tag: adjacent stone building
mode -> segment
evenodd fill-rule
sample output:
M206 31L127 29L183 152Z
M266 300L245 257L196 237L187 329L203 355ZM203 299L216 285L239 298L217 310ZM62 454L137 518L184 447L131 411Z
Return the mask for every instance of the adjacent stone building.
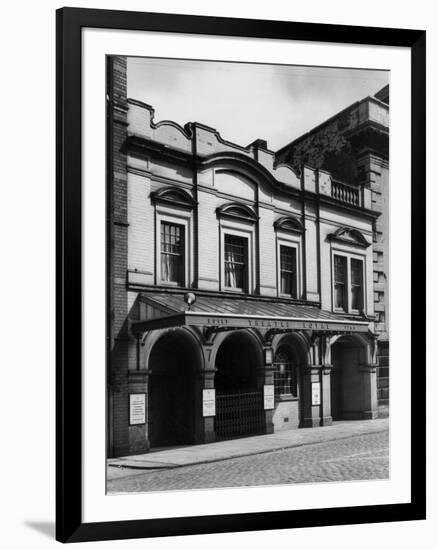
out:
M373 270L374 290L375 333L378 337L378 399L380 414L388 414L389 384L389 228L389 86L387 85L372 97L367 97L351 105L304 135L285 146L277 152L277 161L286 163L298 170L302 164L307 164L316 169L323 169L329 171L335 179L345 182L357 189L363 187L371 191L371 208L382 215L374 220L373 229Z
M246 146L225 141L217 130L193 121L182 127L171 121L155 122L152 106L126 97L126 58L109 57L108 64L108 456L117 456L143 452L155 447L207 442L301 427L327 426L337 419L375 418L378 413L377 390L377 342L386 329L387 317L382 318L378 304L386 289L379 267L379 251L384 252L384 178L381 159L370 149L360 155L355 172L348 166L341 172L339 158L327 163L304 157L312 147L310 133L275 154L261 138ZM382 101L370 99L356 105L356 116L381 117ZM355 152L347 145L334 150L351 160ZM338 141L345 139L337 124ZM368 134L374 130L372 124L366 125ZM351 132L358 125L349 122Z

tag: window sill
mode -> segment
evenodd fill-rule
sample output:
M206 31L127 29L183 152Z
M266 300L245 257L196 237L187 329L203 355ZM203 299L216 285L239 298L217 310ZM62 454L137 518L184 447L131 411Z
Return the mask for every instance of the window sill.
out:
M344 315L348 317L354 317L359 318L363 317L363 314L367 316L366 312L362 312L357 310L354 310L348 311L340 309L333 309L333 313L340 314Z
M299 401L300 398L291 394L282 394L277 397L277 402L284 402L295 401Z
M235 288L231 287L223 287L223 291L228 292L239 294L248 294L248 291L244 289Z
M176 282L163 281L161 280L159 284L163 286L164 286L172 288L185 288L185 286L184 284L180 284Z

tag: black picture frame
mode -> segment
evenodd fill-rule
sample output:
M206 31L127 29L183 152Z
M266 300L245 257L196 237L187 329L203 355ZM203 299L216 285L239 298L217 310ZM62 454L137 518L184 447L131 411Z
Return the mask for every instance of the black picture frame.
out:
M236 514L194 517L82 523L82 472L81 391L82 315L82 287L81 142L81 79L82 57L81 32L82 28L119 29L292 40L392 46L411 49L412 163L412 320L425 319L425 99L425 59L426 35L424 30L413 30L226 18L72 8L63 8L57 11L57 313L56 448L57 471L56 476L56 539L62 542L70 542L181 535L413 520L425 519L425 375L425 333L422 322L412 322L412 366L414 370L411 387L412 408L411 425L411 503Z

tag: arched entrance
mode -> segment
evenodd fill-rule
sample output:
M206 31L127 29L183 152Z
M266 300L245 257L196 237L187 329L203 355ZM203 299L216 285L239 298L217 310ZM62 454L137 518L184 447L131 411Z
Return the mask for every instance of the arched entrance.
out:
M215 425L216 439L223 439L246 436L265 432L265 416L263 404L263 394L262 381L263 369L262 350L257 340L251 333L243 331L236 331L226 336L217 351L215 362L216 414Z
M332 365L331 376L331 415L334 420L347 420L368 418L373 416L373 379L376 375L369 366L368 345L359 338L352 336L342 336L331 346L331 361Z
M149 417L148 426L150 447L156 447L194 443L195 434L195 374L199 367L199 361L195 343L181 330L175 330L164 333L154 345L151 351L149 361L149 368L151 372L149 380Z

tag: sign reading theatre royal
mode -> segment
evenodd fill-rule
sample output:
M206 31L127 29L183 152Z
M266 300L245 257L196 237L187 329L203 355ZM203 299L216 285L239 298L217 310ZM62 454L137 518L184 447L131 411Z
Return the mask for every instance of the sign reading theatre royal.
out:
M305 330L335 332L368 332L369 323L360 321L346 322L343 320L332 320L326 321L298 319L277 318L231 315L212 315L195 312L186 312L184 313L163 317L144 322L138 322L134 323L135 330L142 328L147 330L175 326L207 326L212 329L241 328L250 328L284 330Z
M276 329L290 329L307 330L353 332L367 332L368 328L368 323L355 323L333 322L309 321L293 319L294 320L280 319L271 319L265 318L259 319L247 317L240 317L236 319L227 317L209 317L204 320L206 325L217 327L229 326L230 327L236 326L244 328L246 327Z

